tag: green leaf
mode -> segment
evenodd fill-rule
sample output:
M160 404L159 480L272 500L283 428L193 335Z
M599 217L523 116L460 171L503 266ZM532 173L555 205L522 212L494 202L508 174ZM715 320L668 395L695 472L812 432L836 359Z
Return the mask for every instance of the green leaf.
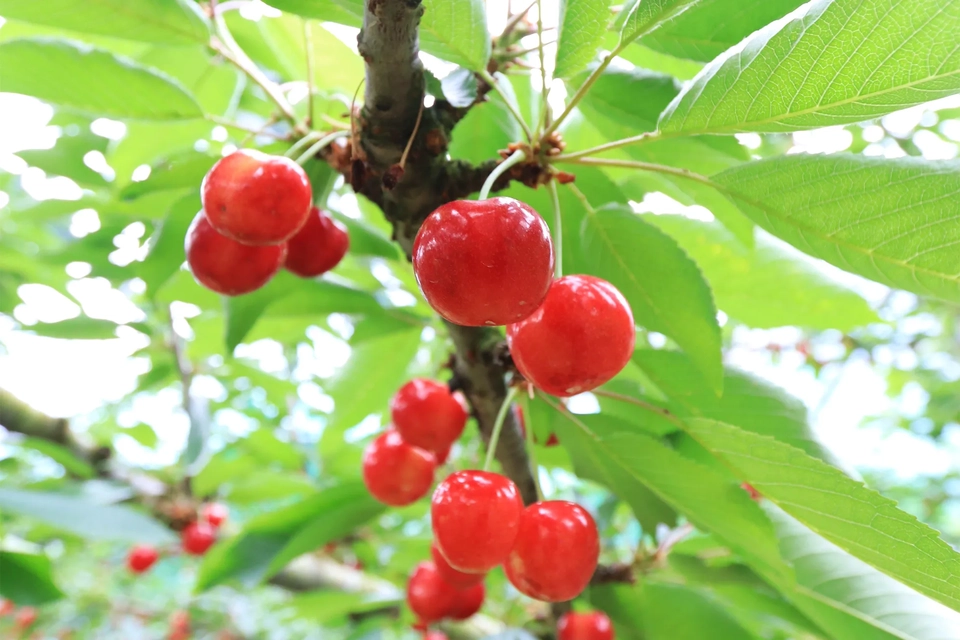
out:
M51 441L38 438L27 437L20 442L21 446L36 450L46 455L63 466L68 472L85 479L93 478L96 474L94 468L85 460L78 457L67 448Z
M653 49L673 56L705 62L710 61L754 32L802 5L807 0L702 0L687 11L668 22L642 39L642 44Z
M468 107L474 103L477 97L478 88L476 75L467 69L460 68L452 72L443 78L440 82L444 99L452 106L458 108L463 108Z
M790 445L715 420L693 419L685 422L687 432L722 461L742 480L748 482L766 497L814 531L848 552L905 584L953 608L960 607L960 555L942 540L937 532L896 507L895 503L832 467Z
M133 270L144 282L151 295L156 295L162 285L179 270L185 259L184 246L185 236L190 224L202 207L198 190L184 196L173 205L167 215L154 232L148 241L149 251L147 256L142 262L132 265Z
M0 550L0 574L3 578L0 582L0 595L21 606L32 606L41 605L58 600L65 595L53 581L51 560L45 555L22 553Z
M205 43L209 37L209 24L196 4L187 0L44 0L40 2L24 2L20 0L0 0L0 14L6 18L82 32L139 41L175 45Z
M202 118L200 107L184 88L161 74L109 53L80 43L47 39L23 39L0 43L0 84L5 92L26 94L60 105L96 115L161 120Z
M491 54L491 38L487 28L485 3L481 0L459 0L455 3L444 0L424 0L423 4L424 12L420 22L419 36L422 50L443 59L476 72L485 71Z
M131 200L136 199L143 195L157 191L185 188L196 188L218 158L191 150L173 155L153 164L149 175L145 180L130 183L120 190L119 197L124 200Z
M960 15L940 0L817 0L787 23L770 25L707 66L665 112L659 126L663 133L726 133L750 131L795 131L869 120L897 110L960 92L960 52L956 47L956 35L960 30Z
M265 0L265 3L283 11L318 20L338 23L354 27L362 27L363 15L363 0Z
M644 626L644 639L649 640L673 640L681 638L722 638L726 640L757 640L757 637L745 630L725 609L722 604L702 591L682 585L645 581L642 590L642 602Z
M316 492L316 486L304 477L288 473L266 470L260 470L244 476L232 484L229 494L229 500L236 504L249 504L265 501L283 499L295 496L303 496Z
M50 176L55 175L65 176L83 186L101 188L110 184L103 176L86 165L83 156L92 151L106 152L109 140L90 132L91 119L64 113L57 113L49 124L61 126L61 134L52 149L20 151L17 155L30 165L41 169Z
M101 505L82 498L53 493L10 489L0 489L0 508L42 521L54 527L90 540L110 540L137 543L167 543L176 539L172 533L152 518L126 507L111 505Z
M555 71L554 76L558 78L570 78L581 72L597 56L597 51L603 41L610 15L607 3L594 0L560 0L560 20Z
M394 589L395 593L391 595L380 594L352 593L333 591L316 591L296 596L290 600L290 605L296 609L300 617L325 626L331 626L339 620L388 607L401 605L403 601L403 595L398 589Z
M742 210L763 228L807 253L843 269L891 286L951 301L960 300L960 253L954 249L960 242L960 228L955 200L960 190L960 162L904 158L892 160L842 154L834 156L792 155L755 162L720 173L712 178L740 202Z
M488 99L470 108L462 120L456 124L450 144L449 152L452 158L467 160L475 164L497 157L500 149L505 149L512 142L517 140L522 135L518 125L500 96L496 93Z
M90 318L86 316L77 317L53 323L39 323L29 326L29 330L40 336L55 338L78 340L85 339L93 340L110 339L116 338L116 330L118 326L115 322L107 320Z
M858 293L837 281L833 280L809 260L763 234L759 237L753 250L747 249L728 231L716 222L702 222L678 215L658 215L644 218L672 236L699 266L710 285L718 307L731 317L754 328L797 326L820 330L833 329L845 331L878 321L877 315Z
M630 303L637 323L652 331L663 333L673 339L687 352L716 392L722 390L721 337L710 289L696 266L668 236L629 211L609 209L589 214L583 222L582 236L584 259L590 274L606 279L619 289Z
M665 22L671 20L699 2L701 0L628 0L623 7L615 25L620 29L621 41L624 45L652 31Z

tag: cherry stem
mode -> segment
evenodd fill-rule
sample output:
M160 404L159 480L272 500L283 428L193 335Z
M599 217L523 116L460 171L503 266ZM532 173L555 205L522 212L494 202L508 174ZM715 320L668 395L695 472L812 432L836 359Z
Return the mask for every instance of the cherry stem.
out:
M511 387L508 391L501 406L495 421L483 467L483 471L489 471L493 461L504 422L509 411L512 403L518 392L518 387Z
M488 198L494 184L499 177L509 169L519 163L526 159L526 153L522 150L517 150L494 168L483 184L479 194L479 200L484 200Z
M424 109L424 103L421 99L420 106L414 128L409 138L398 164L402 170L405 166L405 164L420 126Z
M539 502L543 500L543 494L539 479L539 466L536 459L534 437L534 430L531 418L531 412L528 411L525 417L526 424L525 429L525 433L528 455L532 470L532 476Z
M314 92L313 69L312 40L312 34L310 20L302 19L305 50L305 57L308 94L306 123L308 127L312 126L314 111Z
M549 85L547 84L543 35L542 4L542 0L536 0L538 12L537 22L538 54L542 86L541 87L542 104L541 105L542 112L539 119L542 124L542 128L538 126L538 137L540 131L544 128L550 126L551 116L549 102Z
M351 133L347 131L335 131L323 137L310 147L294 161L302 166L319 151L338 139L348 137Z
M499 93L504 103L514 118L518 123L523 131L528 141L532 141L533 137L532 132L520 113L519 109L502 89L496 79L488 71L484 70L477 73L486 82L495 90Z
M563 251L562 247L563 241L561 208L555 179L546 184L550 196L554 214L554 227L553 232L554 236L553 241L555 257L555 270L554 274L556 279L561 278L563 273Z
M636 136L613 141L605 144L579 151L565 154L551 158L551 162L556 162L571 161L575 159L598 154L607 151L626 146L645 143L651 141L668 137L660 134L657 130L650 132L645 132Z
M592 86L622 49L625 43L620 42L614 50L608 53L601 62L591 73L566 105L561 115L546 128L540 139L544 139L556 130L570 114L576 106L589 91Z
M607 158L592 158L562 159L555 157L550 161L568 162L574 164L594 166L604 166L624 168L670 175L687 179L697 182L721 191L731 191L712 181L709 177L681 168L640 161L611 159Z
M292 145L284 154L286 157L293 157L299 153L304 147L322 138L325 134L319 131L312 131L306 135Z
M597 396L604 397L634 405L646 411L657 414L675 424L682 426L682 421L668 409L631 396L600 389L595 389L590 392Z

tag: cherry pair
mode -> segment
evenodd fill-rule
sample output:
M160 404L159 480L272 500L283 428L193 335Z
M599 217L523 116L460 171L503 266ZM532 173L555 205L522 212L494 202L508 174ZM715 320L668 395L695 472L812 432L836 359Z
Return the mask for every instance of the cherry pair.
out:
M413 613L417 615L422 625L428 625L444 619L464 620L476 614L482 606L485 596L482 573L473 584L463 587L456 586L447 581L435 562L425 561L417 565L407 584L407 603Z
M447 386L437 381L415 378L400 388L391 401L392 428L379 436L366 448L363 458L363 478L368 490L378 501L391 506L404 506L414 502L427 494L433 483L436 466L446 461L451 447L463 432L468 415L462 399L450 392Z
M554 280L554 253L548 227L534 209L512 198L496 198L480 201L456 201L441 206L428 216L418 232L413 249L413 269L422 293L430 305L447 321L464 326L507 325L507 338L516 367L535 386L552 395L567 397L598 387L616 375L631 358L635 339L635 325L629 304L612 284L599 278L583 275L567 276Z
M581 506L565 501L538 502L525 508L516 485L502 475L481 471L459 471L451 475L438 486L432 498L431 517L435 540L440 554L452 569L469 574L483 574L502 563L510 582L522 593L536 599L553 602L570 600L578 595L587 585L596 567L599 555L599 535L593 518Z
M346 227L312 205L312 190L306 174L298 164L283 156L272 156L253 150L240 150L223 158L215 164L205 177L201 186L202 211L196 216L187 233L185 244L187 260L196 279L207 288L225 295L239 295L261 288L283 267L302 277L315 277L333 268L345 256L349 243Z
M188 553L195 555L202 555L212 546L216 539L216 531L228 518L228 510L225 505L218 503L206 503L201 510L200 519L187 525L181 533L181 547ZM130 571L136 574L140 574L149 570L159 560L159 551L151 545L142 544L133 546L127 555L127 565Z

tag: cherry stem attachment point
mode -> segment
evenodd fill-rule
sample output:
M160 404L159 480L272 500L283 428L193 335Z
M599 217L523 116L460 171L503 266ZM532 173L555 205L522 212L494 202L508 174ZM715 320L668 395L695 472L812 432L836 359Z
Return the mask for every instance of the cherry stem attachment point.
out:
M563 276L563 247L562 218L559 197L556 183L556 179L548 181L547 187L553 209L554 217L553 242L555 258L555 270L554 275L557 280Z
M311 146L301 155L295 160L297 164L302 165L324 148L336 140L347 137L351 134L347 131L335 131L321 138Z
M509 169L517 164L526 160L526 153L522 150L517 150L494 168L483 184L479 194L479 200L484 200L488 198L494 184L499 177Z
M510 387L501 406L495 421L483 467L483 471L489 471L493 461L504 422L512 404L518 392L518 387Z

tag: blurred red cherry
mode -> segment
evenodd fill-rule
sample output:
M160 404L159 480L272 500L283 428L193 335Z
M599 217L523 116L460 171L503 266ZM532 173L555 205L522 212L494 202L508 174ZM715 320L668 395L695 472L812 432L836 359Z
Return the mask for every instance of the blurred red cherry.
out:
M432 453L406 443L396 431L390 430L381 435L368 445L363 456L362 469L364 482L371 495L379 501L390 506L403 506L411 504L428 493L433 482L436 465L435 457Z

